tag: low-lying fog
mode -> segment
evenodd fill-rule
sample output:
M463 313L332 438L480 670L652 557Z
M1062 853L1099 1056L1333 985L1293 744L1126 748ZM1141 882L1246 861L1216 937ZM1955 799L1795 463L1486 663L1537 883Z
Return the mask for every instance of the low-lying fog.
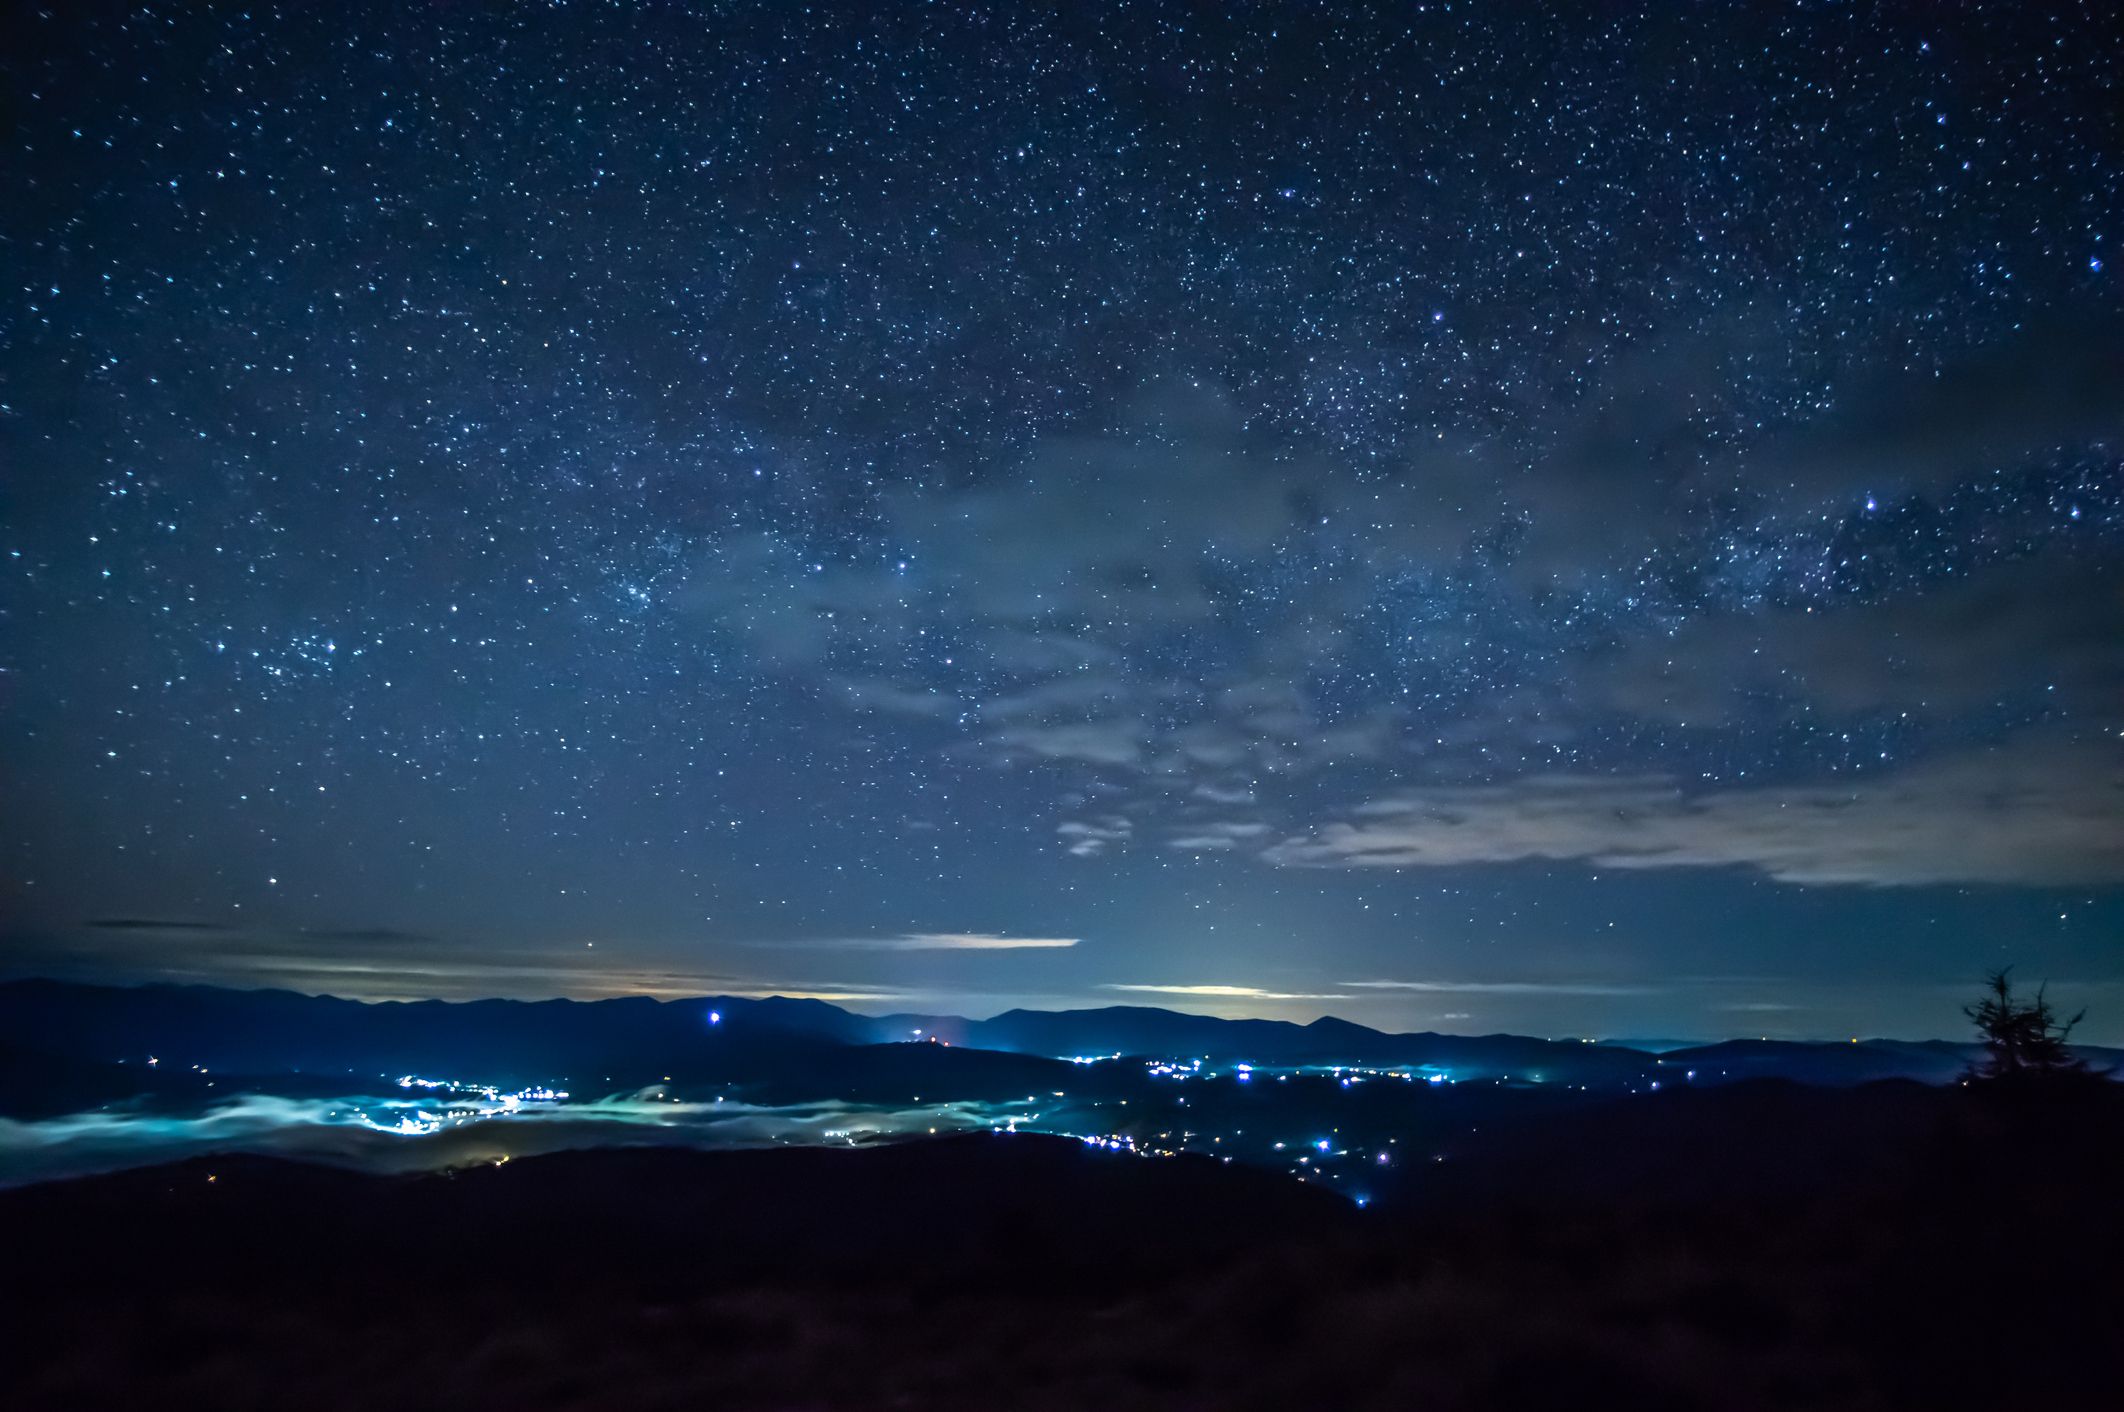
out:
M119 1105L35 1121L0 1120L0 1186L165 1162L207 1152L240 1151L315 1160L385 1172L442 1168L579 1147L643 1144L713 1147L846 1144L900 1136L1024 1124L1036 1115L1034 1104L957 1102L898 1107L815 1102L770 1107L729 1100L675 1100L656 1089L578 1102L563 1095L503 1095L488 1091L426 1091L410 1086L399 1095L319 1099L246 1092L203 1109L174 1113L143 1106Z

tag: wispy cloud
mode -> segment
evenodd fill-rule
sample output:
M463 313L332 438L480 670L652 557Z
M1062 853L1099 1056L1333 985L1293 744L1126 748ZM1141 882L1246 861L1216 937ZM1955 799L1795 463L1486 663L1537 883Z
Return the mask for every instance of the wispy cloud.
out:
M1656 987L1587 982L1419 980L1375 979L1338 982L1342 986L1360 990L1440 994L1622 996L1657 993Z
M1832 783L1691 791L1667 776L1547 776L1486 785L1411 789L1361 806L1310 834L1283 839L1262 852L1271 863L1307 867L1396 869L1465 866L1539 859L1572 860L1618 870L1743 866L1791 884L1899 886L1978 883L2068 885L2124 882L2124 752L2114 740L2077 739L2055 730L2018 739L1994 749Z
M266 985L367 1000L646 996L675 999L713 994L820 999L834 1003L901 1004L941 1000L940 993L844 977L732 971L647 956L623 944L496 946L489 942L382 927L318 929L227 926L149 918L85 920L78 929L46 933L0 932L0 952L11 963L1 972L97 980L115 978L248 986Z
M1272 831L1266 822L1247 820L1221 820L1194 825L1167 840L1166 847L1178 851L1226 851L1236 849L1246 842L1265 836Z
M1220 984L1141 984L1107 983L1098 988L1109 991L1211 999L1284 1000L1342 1000L1350 997L1334 993L1304 993L1282 992L1248 986Z
M215 935L232 937L253 934L254 929L198 920L151 917L107 917L87 919L81 925L90 931L118 933ZM320 928L298 927L287 934L311 941L375 944L381 946L427 943L439 939L427 933L387 927Z
M1124 816L1110 816L1094 822L1067 820L1057 825L1056 833L1065 841L1066 851L1079 857L1096 857L1105 852L1110 846L1127 843L1133 835L1133 822Z
M996 951L1073 948L1079 944L1080 938L1026 937L986 933L916 932L887 937L863 938L830 938L758 943L763 946L859 950L904 951Z

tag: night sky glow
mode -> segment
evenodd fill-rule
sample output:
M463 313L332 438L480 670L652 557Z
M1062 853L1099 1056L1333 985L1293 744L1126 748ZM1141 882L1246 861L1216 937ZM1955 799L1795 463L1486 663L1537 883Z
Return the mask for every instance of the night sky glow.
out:
M16 10L0 58L11 118L0 143L0 970L104 979L184 978L368 996L791 993L919 1012L1128 1003L1450 1030L1643 1035L1949 1034L1981 968L2014 962L2090 1013L2083 1039L2124 1039L2124 217L2123 54L2108 5L1652 5L1155 6L81 4Z

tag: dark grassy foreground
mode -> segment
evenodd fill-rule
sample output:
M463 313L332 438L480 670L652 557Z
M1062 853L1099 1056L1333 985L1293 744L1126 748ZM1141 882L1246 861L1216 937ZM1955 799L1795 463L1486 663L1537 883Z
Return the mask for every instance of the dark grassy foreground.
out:
M1195 1159L1131 1159L1037 1136L958 1138L861 1151L586 1151L422 1178L382 1178L258 1159L224 1158L0 1193L11 1302L0 1404L13 1408L163 1407L1176 1408L2005 1408L2117 1406L2124 1369L2124 1090L2096 1083L2051 1095L1885 1085L1841 1092L1754 1084L1599 1111L1458 1143L1448 1159L1384 1185L1369 1210L1269 1173Z

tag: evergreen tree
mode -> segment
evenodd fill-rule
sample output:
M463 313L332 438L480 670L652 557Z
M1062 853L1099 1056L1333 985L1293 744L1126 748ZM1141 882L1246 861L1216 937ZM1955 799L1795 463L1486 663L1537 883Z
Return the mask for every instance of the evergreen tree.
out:
M1987 993L1978 1001L1965 1007L1965 1014L1976 1024L1987 1055L1975 1071L1977 1077L1992 1079L2085 1073L2088 1066L2068 1048L2068 1036L2086 1012L2060 1024L2041 986L2032 999L2022 1000L2013 991L2009 967L1991 972L1987 978Z

